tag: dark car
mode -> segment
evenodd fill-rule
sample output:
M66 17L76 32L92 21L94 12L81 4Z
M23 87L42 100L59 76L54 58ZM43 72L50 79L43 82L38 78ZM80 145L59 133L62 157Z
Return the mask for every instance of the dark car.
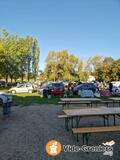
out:
M52 83L47 86L48 87L44 89L43 92L43 96L45 96L45 97L50 94L51 95L60 95L64 94L64 84L60 82L61 83L57 82L59 83Z
M7 83L5 81L1 80L0 81L0 88L2 88L7 87Z
M74 94L78 94L78 91L81 90L92 90L94 94L96 90L96 86L92 83L84 83L82 84L81 84L73 88L73 92Z
M50 81L48 82L42 82L40 86L38 87L37 91L39 94L43 94L43 91L49 87L49 85L53 82Z

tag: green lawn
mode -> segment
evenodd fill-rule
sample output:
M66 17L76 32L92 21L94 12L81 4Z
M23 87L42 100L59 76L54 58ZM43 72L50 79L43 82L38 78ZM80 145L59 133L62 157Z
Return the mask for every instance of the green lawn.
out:
M25 106L35 104L57 104L57 102L58 102L60 98L59 97L55 97L51 99L41 97L38 93L31 93L33 94L26 93L23 93L19 94L14 94L13 97L13 104L16 105L20 105Z

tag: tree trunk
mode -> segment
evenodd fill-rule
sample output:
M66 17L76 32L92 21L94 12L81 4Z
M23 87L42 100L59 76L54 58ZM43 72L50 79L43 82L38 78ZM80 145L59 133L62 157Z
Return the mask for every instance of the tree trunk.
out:
M24 78L24 74L22 74L21 76L21 80L23 83Z
M28 71L27 79L29 83L30 76Z
M8 75L5 76L6 83L8 83Z
M12 84L13 80L13 76L10 76L11 82Z

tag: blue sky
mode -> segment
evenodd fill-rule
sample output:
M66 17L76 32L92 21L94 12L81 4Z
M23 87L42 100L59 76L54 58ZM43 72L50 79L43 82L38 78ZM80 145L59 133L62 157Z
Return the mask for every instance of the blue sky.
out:
M39 42L40 48L40 69L44 68L45 59L49 51L53 50L58 51L65 49L70 53L74 54L80 58L86 58L98 54L105 56L111 56L116 59L120 57L120 0L0 0L0 28L6 28L10 33L17 34L21 36L31 35L37 38Z

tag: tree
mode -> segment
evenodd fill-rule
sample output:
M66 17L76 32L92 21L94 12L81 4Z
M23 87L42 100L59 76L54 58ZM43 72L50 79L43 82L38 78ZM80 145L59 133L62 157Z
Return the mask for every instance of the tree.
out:
M36 80L36 76L38 75L39 69L39 58L40 52L38 44L37 39L35 39L33 40L32 51L32 71L34 80Z
M111 76L111 80L116 81L120 81L120 59L116 60L115 60L111 66L110 68Z
M6 82L8 79L8 77L10 77L12 82L13 77L15 80L21 76L21 80L23 81L24 75L28 75L27 76L29 82L30 74L33 74L35 79L35 76L37 76L39 60L39 49L37 40L32 38L31 36L28 36L24 38L22 38L16 35L12 35L10 34L5 30L3 30L0 39L0 44L3 44L1 45L0 46L0 69L1 67L0 73L4 78L5 76ZM33 49L34 47L34 51Z
M46 57L46 62L45 73L48 79L51 80L60 80L64 79L68 80L72 80L79 77L78 74L77 69L78 71L78 62L79 62L78 58L77 58L72 54L70 54L65 50L57 52L53 51L49 52L47 58Z

